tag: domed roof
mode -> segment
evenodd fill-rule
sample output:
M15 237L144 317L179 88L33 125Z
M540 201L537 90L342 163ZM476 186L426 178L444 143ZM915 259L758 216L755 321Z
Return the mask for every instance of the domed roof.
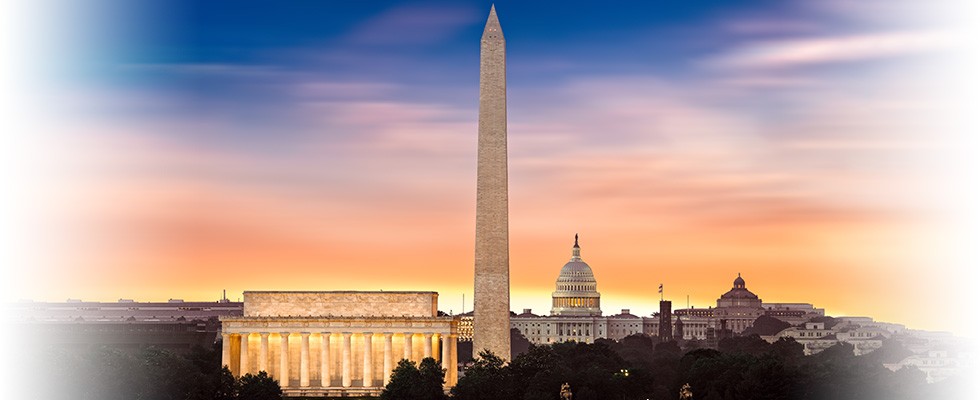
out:
M552 316L592 316L601 315L600 302L600 295L597 290L597 284L591 267L582 260L578 243L578 235L576 234L575 243L572 249L572 257L562 268L556 281L556 290L552 294Z
M747 289L744 279L740 275L734 280L732 289L721 296L722 299L758 299L758 296L753 293Z
M743 288L745 287L745 283L744 279L740 276L740 272L737 277L734 281L733 286L735 288Z
M560 272L558 280L559 282L564 281L595 281L595 279L591 267L586 263L579 259L578 261L574 260L570 261L563 266Z
M580 248L578 244L578 236L576 233L575 238L575 243L573 247L571 260L564 265L561 270L557 282L595 282L593 272L590 266L582 260L580 253Z
M721 296L721 298L726 299L758 299L758 296L748 290L744 288L739 288L737 289L732 289Z

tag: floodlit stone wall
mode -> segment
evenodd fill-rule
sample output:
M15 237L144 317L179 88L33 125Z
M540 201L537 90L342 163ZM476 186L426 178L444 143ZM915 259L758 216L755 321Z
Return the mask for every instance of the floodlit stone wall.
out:
M244 295L244 315L248 317L269 316L296 316L307 317L330 316L361 317L403 316L414 317L436 317L438 312L438 292L356 292L352 291L332 292L247 291Z

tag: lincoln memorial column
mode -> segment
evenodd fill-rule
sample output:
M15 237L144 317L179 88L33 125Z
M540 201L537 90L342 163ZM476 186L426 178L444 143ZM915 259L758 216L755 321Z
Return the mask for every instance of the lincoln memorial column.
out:
M330 371L329 367L330 363L330 332L321 332L321 356L320 360L321 364L321 386L326 387L330 386Z
M384 335L385 342L384 345L384 360L383 383L385 386L387 385L393 368L392 363L392 338L393 334L387 331Z
M301 332L301 342L300 365L300 387L308 387L310 378L309 351L309 340L310 332Z
M403 359L412 360L412 332L404 332L404 355Z
M279 376L280 384L283 388L289 386L289 332L280 332L281 339L280 362L280 369Z
M457 334L449 334L450 347L450 351L451 357L450 356L451 370L450 368L452 379L446 381L450 383L450 386L454 386L457 382L458 376L457 364L458 364L457 338Z
M442 352L441 354L442 368L446 369L446 379L447 385L450 380L451 368L455 368L455 365L450 365L450 358L451 360L450 351L450 344L449 335L441 334L442 344Z
M342 359L342 387L351 387L351 333L347 332L342 333L343 338Z
M433 333L424 333L423 335L424 341L423 339L424 351L424 357L432 357L432 339Z
M259 371L264 371L268 372L268 366L269 340L268 342L269 332L260 332L260 344L259 367Z
M250 371L248 365L249 361L248 354L248 342L249 332L242 332L240 335L241 340L240 345L240 367L239 374L240 376L244 375Z
M362 386L367 387L373 387L373 357L372 344L373 332L364 332L364 340L363 375L363 379Z
M230 361L231 353L230 355L231 342L231 335L227 333L222 333L222 366L225 367L231 368Z

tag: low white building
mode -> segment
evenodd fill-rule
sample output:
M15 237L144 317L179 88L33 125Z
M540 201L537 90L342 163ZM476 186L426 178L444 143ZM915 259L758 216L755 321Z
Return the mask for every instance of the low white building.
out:
M770 342L774 342L783 337L792 338L804 346L804 354L809 355L818 353L841 342L854 345L854 355L861 355L869 353L881 347L884 341L892 336L891 332L872 323L866 325L840 320L832 327L827 327L825 322L808 322L800 327L795 326L787 328L772 336L764 336L763 338Z
M915 367L926 374L926 379L928 383L934 383L959 374L965 369L973 364L971 359L962 355L952 356L947 350L930 350L909 356L902 360L896 363L886 363L883 365L893 371L908 367Z

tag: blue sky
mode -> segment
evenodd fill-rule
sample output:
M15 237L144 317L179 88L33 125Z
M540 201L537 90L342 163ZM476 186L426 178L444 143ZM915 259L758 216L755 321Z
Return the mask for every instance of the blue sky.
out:
M710 305L740 272L766 301L811 301L837 314L865 315L946 330L947 316L927 313L936 306L963 301L969 290L948 283L973 262L958 255L970 241L976 195L966 188L970 141L964 124L966 84L975 65L970 20L950 1L657 1L612 3L503 1L495 4L507 39L513 305L543 310L573 233L583 235L583 255L596 270L607 313L626 307L644 315L657 309L648 289L661 281L673 296L691 295L692 305ZM472 249L479 41L489 2L285 1L49 1L27 4L4 25L4 97L15 128L2 147L16 198L5 212L29 246L14 246L31 266L7 292L11 298L206 298L219 290L306 289L315 281L318 289L426 289L452 296L472 292ZM404 268L436 271L439 277L404 273ZM891 295L922 290L921 300ZM191 286L185 279L189 271L200 275ZM930 267L943 273L921 276Z

